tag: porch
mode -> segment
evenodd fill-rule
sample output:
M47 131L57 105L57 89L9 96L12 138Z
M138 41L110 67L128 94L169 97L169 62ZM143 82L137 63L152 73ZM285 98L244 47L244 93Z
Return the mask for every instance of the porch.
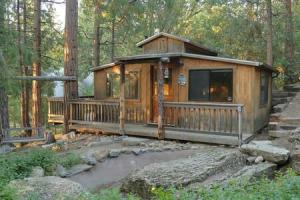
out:
M234 145L239 145L250 140L252 135L242 133L243 104L201 103L183 102L163 102L163 123L164 139L170 139L219 144ZM149 137L158 137L158 125L152 121L149 121L147 109L141 106L131 105L125 106L124 111L124 126L123 130L121 129L120 110L120 101L109 101L95 100L90 97L85 99L77 99L69 101L70 110L69 121L69 128L73 130L95 132L101 132L109 134L122 134ZM64 102L62 98L52 98L48 98L48 122L53 123L63 123L63 118Z

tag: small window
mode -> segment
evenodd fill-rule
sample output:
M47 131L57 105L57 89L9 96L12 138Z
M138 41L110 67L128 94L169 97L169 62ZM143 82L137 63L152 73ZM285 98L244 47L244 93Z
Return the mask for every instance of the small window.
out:
M126 73L125 80L125 98L130 99L138 99L139 97L139 81L140 77L139 76L139 72L135 71L132 71L127 74Z
M268 73L262 71L261 73L260 80L260 105L264 105L268 104L268 100L269 86L269 77Z
M139 78L140 80L139 72L135 71L129 71L131 72L126 72L125 77L125 98L128 99L138 99L139 97ZM109 97L114 98L118 98L120 95L120 75L119 73L115 73L111 72L113 73L107 73L106 88L106 96Z
M120 93L120 74L114 73L107 73L106 86L106 95L107 97L118 98Z
M232 99L233 91L233 79L232 70L190 70L189 75L189 100L196 101L201 101L224 102L232 102L233 98Z

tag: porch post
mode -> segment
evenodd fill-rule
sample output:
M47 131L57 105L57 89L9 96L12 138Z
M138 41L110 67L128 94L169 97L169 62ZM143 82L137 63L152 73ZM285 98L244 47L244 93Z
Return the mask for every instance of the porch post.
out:
M125 64L121 63L120 66L120 113L119 118L120 122L119 127L119 133L122 135L126 134L125 133L124 125L125 123Z
M164 110L163 106L164 100L164 83L163 70L164 68L163 63L165 63L169 62L169 58L161 58L158 63L157 77L158 97L158 120L157 118L158 124L158 139L163 139L165 138L164 119Z

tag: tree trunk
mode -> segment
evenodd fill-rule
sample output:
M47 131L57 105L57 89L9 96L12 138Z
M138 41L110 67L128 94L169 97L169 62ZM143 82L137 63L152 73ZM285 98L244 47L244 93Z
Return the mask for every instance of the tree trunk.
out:
M33 48L34 54L33 58L32 73L33 76L40 76L41 74L41 1L39 0L34 0L34 22L33 27L34 31ZM40 84L39 82L34 80L32 83L32 128L36 128L41 126L41 91Z
M78 56L77 36L78 26L78 0L67 0L66 3L66 17L65 21L64 48L64 76L76 76L77 78ZM64 116L64 124L65 128L64 133L68 133L69 129L68 124L69 126L70 108L67 102L71 99L78 97L78 84L77 80L73 81L64 81L64 101L65 105Z
M273 63L273 33L272 16L272 1L270 0L266 0L267 19L267 64L271 65L272 67Z
M112 31L111 36L111 62L115 61L114 60L115 54L115 18L113 18L112 23L112 28L111 33Z
M288 67L288 71L290 71L290 68L293 66L294 62L294 45L293 30L293 26L292 7L292 1L290 0L285 0L285 7L286 11L285 22L285 52L284 52Z
M20 6L20 0L17 0L17 22L18 40L18 44L19 62L20 74L24 76L28 75L26 73L24 59L24 53L22 43L25 45L25 30L23 33L23 39L22 37L21 28L21 24L20 17L21 19ZM23 81L21 83L22 90L21 88L21 93L20 97L21 101L21 123L23 127L30 127L29 118L29 107L28 100L29 102L28 96L28 92L27 83ZM26 2L23 2L24 5L23 12L27 11L26 10ZM25 22L26 24L26 19L24 18L22 23L24 23L23 28L26 27ZM24 17L26 17L26 14L24 12L23 16Z
M95 8L94 31L94 39L93 43L94 55L93 67L96 67L100 65L100 15L100 1L98 0L96 0L95 5L96 3Z

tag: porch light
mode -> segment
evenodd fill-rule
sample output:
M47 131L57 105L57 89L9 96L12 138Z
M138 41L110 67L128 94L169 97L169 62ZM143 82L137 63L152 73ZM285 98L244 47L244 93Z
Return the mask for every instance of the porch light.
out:
M169 69L167 68L165 68L164 73L164 78L167 79L169 78Z

